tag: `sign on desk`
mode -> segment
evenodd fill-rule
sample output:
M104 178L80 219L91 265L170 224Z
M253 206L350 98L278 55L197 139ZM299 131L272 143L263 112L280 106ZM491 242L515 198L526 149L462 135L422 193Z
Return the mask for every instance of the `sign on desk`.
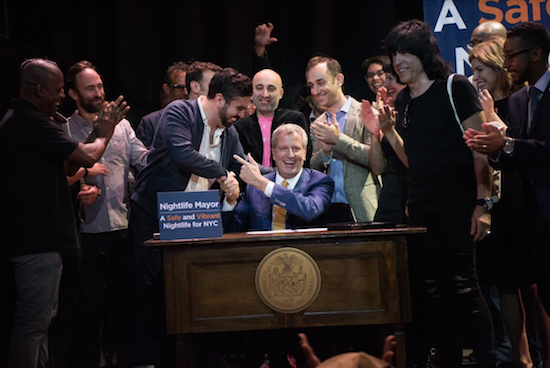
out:
M190 239L199 238L222 237L223 233L222 226L221 209L219 197L219 191L215 190L195 192L165 192L157 193L159 219L160 239L165 240Z

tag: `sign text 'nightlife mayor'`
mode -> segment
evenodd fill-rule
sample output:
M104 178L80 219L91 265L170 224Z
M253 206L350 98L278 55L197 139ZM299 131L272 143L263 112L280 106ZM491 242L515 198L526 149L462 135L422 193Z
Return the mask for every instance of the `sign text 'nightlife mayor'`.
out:
M221 215L221 210L219 198L219 192L215 190L210 191L194 192L165 192L157 194L159 217L160 240L168 240L219 237L223 235Z
M520 22L534 21L542 23L550 29L550 0L428 0L424 0L424 20L430 25L441 50L442 55L452 66L455 72L464 75L472 75L471 68L468 58L469 50L468 46L472 32L476 26L487 21L496 21L502 23L508 30Z

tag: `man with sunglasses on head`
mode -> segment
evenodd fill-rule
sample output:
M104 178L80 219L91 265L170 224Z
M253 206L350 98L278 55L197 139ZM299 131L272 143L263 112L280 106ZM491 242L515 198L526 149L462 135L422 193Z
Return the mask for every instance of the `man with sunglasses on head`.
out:
M169 103L175 100L188 98L188 90L186 84L186 77L189 64L179 61L172 64L167 70L165 77L165 82L162 86ZM138 125L136 132L137 137L141 140L148 149L150 149L152 144L156 128L165 107L150 113L144 116Z

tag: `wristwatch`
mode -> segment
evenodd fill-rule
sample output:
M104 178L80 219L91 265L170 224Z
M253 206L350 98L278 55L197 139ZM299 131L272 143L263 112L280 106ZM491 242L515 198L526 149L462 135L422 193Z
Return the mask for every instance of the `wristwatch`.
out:
M502 150L506 155L512 155L514 151L514 148L515 140L516 139L507 137L506 139L505 137L505 142L503 147Z
M477 199L476 201L476 205L484 207L487 211L491 211L494 205L492 198L483 198L481 199Z

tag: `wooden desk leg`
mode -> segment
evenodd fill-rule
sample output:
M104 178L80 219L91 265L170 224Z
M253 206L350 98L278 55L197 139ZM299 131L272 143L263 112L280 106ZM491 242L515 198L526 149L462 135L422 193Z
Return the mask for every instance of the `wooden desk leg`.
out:
M177 368L185 368L194 366L193 361L193 343L192 334L176 334L175 337L175 343L176 365Z
M406 368L406 351L405 334L403 325L397 325L394 335L396 340L396 353L395 355L397 368Z

